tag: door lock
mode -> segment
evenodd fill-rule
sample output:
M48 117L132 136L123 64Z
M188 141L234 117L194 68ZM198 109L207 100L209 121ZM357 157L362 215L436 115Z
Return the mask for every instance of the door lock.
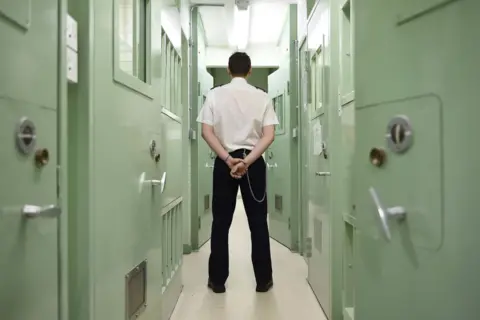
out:
M327 149L326 144L325 142L322 142L322 152L324 159L328 159Z
M32 121L25 117L20 119L20 120L16 128L15 133L16 142L17 148L23 155L29 155L34 149L36 145L37 137L37 132L35 124Z
M35 153L35 163L38 168L40 168L48 164L49 160L49 153L48 149L44 148L40 149L38 149Z
M160 161L160 157L161 157L159 153L157 153L156 146L156 142L155 140L151 140L149 147L149 150L151 158L157 163Z

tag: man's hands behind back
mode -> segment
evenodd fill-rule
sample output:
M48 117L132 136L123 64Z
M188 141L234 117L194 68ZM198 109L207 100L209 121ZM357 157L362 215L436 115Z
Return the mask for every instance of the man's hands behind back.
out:
M228 165L231 171L230 173L233 178L239 179L245 174L247 170L247 166L243 161L243 159L239 158L229 158L227 161L227 165Z

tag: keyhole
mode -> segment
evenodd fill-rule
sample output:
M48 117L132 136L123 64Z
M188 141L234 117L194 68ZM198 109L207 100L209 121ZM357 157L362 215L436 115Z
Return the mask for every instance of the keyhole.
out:
M32 141L34 137L33 132L33 128L29 127L31 126L26 126L22 131L22 139L23 143L27 146L29 146Z
M42 167L48 164L49 160L49 153L48 149L44 149L38 149L35 153L35 162L38 168Z
M392 141L396 144L402 144L405 139L406 131L403 125L399 124L394 124L396 125L393 125L390 132Z
M370 161L372 164L373 165L377 167L381 167L385 162L386 160L386 154L384 150L379 148L372 148L369 155Z

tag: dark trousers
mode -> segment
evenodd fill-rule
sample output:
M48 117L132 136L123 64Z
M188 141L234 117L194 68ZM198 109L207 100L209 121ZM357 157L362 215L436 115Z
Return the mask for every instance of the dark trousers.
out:
M258 285L263 285L272 280L272 267L267 216L267 197L260 203L253 198L246 175L239 179L232 178L227 164L221 159L217 157L215 161L213 175L213 189L212 208L213 220L211 234L211 252L209 262L209 278L215 285L223 285L227 280L229 273L229 231L235 210L238 191L240 186L251 235L252 251L251 255L255 277ZM266 188L266 165L264 159L261 157L249 167L248 172L251 188L256 199L261 200L264 196ZM231 153L232 158L243 158L243 150L237 150Z

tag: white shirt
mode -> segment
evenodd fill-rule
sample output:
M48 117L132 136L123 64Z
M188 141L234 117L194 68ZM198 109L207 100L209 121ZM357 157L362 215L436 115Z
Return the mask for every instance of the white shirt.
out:
M200 111L196 122L198 122L213 126L215 134L221 143L228 152L240 149L252 150L262 136L264 126L279 124L272 102L267 93L247 83L246 79L236 77L228 84L214 88L208 92L204 105Z

